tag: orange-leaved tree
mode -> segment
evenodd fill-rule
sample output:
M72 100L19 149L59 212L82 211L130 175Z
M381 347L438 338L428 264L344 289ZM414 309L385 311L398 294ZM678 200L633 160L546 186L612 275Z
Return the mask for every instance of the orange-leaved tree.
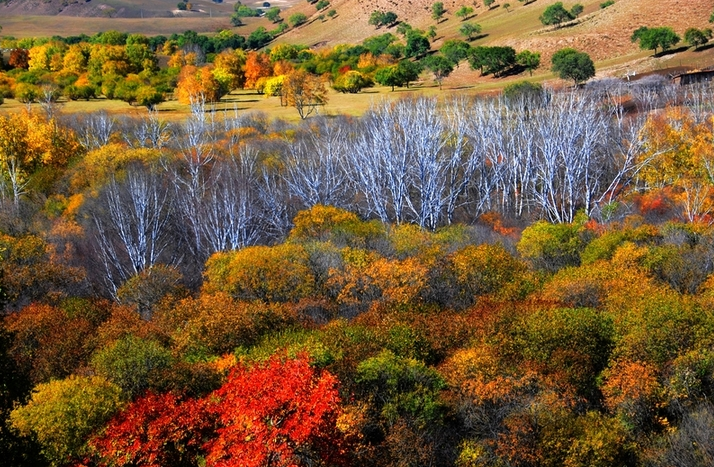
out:
M31 176L41 167L63 167L71 157L77 154L81 148L73 132L60 126L52 119L48 120L39 114L25 111L18 113L13 113L6 116L0 116L0 175L2 186L7 186L14 203L17 206L21 197L27 193ZM0 196L5 197L4 192Z
M176 91L179 102L183 104L189 104L197 102L217 102L227 91L216 78L209 67L204 67L198 68L191 65L185 65L179 74Z
M249 52L246 59L245 66L245 81L244 85L245 89L257 89L256 84L260 78L266 78L272 76L273 72L273 67L268 54L257 52Z
M288 106L294 106L303 120L313 113L317 112L319 106L325 105L328 99L326 89L322 78L311 74L303 70L296 70L286 76L282 86L282 96L286 101Z
M254 246L235 251L216 253L206 262L204 292L209 293L223 291L238 299L249 300L262 300L268 302L294 302L313 295L315 287L315 278L309 263L309 254L303 246L288 243L271 247L265 246Z

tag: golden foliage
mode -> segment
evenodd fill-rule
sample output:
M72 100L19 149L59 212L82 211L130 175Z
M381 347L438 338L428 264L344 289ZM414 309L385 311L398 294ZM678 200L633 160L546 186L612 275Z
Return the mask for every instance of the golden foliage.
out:
M260 78L266 78L272 76L273 70L272 64L268 55L260 52L249 52L247 55L245 65L245 80L244 89L256 89L256 84Z
M674 199L681 207L684 217L691 222L698 221L713 222L711 215L714 205L714 187L712 183L714 178L714 116L705 122L697 123L692 115L680 108L670 108L666 112L655 114L649 117L645 130L646 150L641 156L641 161L648 161L639 177L650 186L661 188L667 186L674 187Z
M236 298L246 300L262 300L268 302L285 302L294 301L311 296L315 288L315 279L309 264L309 256L303 245L283 244L272 247L264 246L254 246L231 252L216 253L206 262L204 291L208 293L225 292Z
M259 302L244 302L235 300L225 293L218 292L210 294L203 293L197 298L188 298L180 301L168 311L158 313L157 321L171 336L173 348L182 355L221 355L232 351L241 346L248 347L255 344L262 335L282 329L296 323L296 316L288 306L277 304L267 304Z

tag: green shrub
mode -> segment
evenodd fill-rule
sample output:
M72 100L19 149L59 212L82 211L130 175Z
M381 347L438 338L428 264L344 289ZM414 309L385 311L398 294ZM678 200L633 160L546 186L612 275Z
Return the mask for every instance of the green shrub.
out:
M301 25L306 23L308 18L305 14L301 13L296 13L292 15L288 18L288 20L289 24L293 27L297 27Z
M441 420L445 412L445 405L440 401L439 392L447 386L445 382L437 372L417 360L398 357L386 349L377 356L366 360L359 364L356 371L356 381L367 394L371 395L376 409L383 420L389 424L393 424L400 416L409 416L421 424L425 424Z
M533 267L550 272L554 272L565 266L576 266L580 264L580 254L587 242L580 223L564 224L553 224L543 221L538 221L525 229L517 246L518 251L525 260L531 263Z
M140 395L152 386L161 371L169 367L172 361L171 353L154 340L143 339L129 335L97 352L92 358L92 366L98 375L103 376L117 385L128 395L132 397Z

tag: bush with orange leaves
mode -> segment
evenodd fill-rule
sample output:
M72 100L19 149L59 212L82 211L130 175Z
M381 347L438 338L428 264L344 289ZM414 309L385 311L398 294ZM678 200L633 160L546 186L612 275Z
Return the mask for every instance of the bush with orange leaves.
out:
M611 366L605 374L605 379L601 389L604 397L605 406L612 412L621 416L630 423L632 427L639 431L666 426L667 420L661 416L666 405L665 391L659 380L656 367L649 363L636 361L620 360Z
M692 114L681 108L670 108L666 112L653 114L648 119L644 135L646 146L640 157L641 162L646 162L637 177L648 186L657 189L671 187L671 197L679 207L682 216L689 222L701 221L712 223L711 215L714 210L714 187L712 180L714 173L714 122L711 118L698 123Z
M84 277L84 271L63 264L62 258L55 254L54 248L38 236L30 234L16 237L0 233L0 310L5 311L17 310L34 300L45 300L49 298L60 299L70 294L72 290L78 288Z
M259 339L268 333L285 329L297 323L297 317L291 308L283 304L267 304L259 301L251 302L237 301L223 291L210 294L204 293L196 298L187 298L180 301L170 308L159 312L156 319L158 324L171 336L172 346L180 355L189 355L195 357L217 356L234 351L238 347L249 347L257 343Z
M410 304L417 304L421 302L427 285L428 268L419 260L415 258L407 258L403 260L392 260L381 257L376 253L370 251L347 248L343 248L342 253L344 268L337 270L333 270L327 282L327 288L331 290L342 313L349 315L365 311L374 303L386 304L405 307Z
M54 306L42 304L32 304L5 319L5 328L13 334L12 345L9 353L19 368L28 374L34 383L39 383L68 376L86 365L92 352L98 344L96 337L97 326L106 316L106 311L88 302L74 306L71 302L64 306Z

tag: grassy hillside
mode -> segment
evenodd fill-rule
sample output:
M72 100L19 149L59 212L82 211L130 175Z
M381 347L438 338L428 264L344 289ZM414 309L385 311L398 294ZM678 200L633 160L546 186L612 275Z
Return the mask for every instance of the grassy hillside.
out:
M526 5L514 0L507 9L503 0L488 9L480 2L449 0L443 2L447 12L438 24L431 17L432 0L385 1L381 0L332 0L328 8L318 13L314 4L299 0L277 0L270 3L284 9L281 16L285 19L298 12L306 14L309 19L307 23L280 36L276 42L306 45L316 50L330 48L340 44L355 44L371 36L390 32L396 35L396 27L376 28L368 24L370 13L376 9L396 12L399 20L426 31L431 25L437 29L431 49L437 49L450 39L464 39L459 30L464 21L454 15L458 8L467 4L475 9L468 21L481 24L483 36L470 45L509 45L519 51L527 49L541 53L541 65L530 78L526 73L496 79L491 75L483 77L464 64L444 81L444 90L440 92L428 73L424 73L415 88L391 93L389 88L376 87L356 95L342 95L331 91L330 101L323 111L330 114L346 113L358 115L383 96L396 97L416 91L430 93L483 93L500 89L508 83L524 79L545 82L552 86L569 85L550 72L550 56L563 47L572 47L590 54L596 64L597 78L624 78L634 74L664 71L676 67L701 68L714 65L714 47L694 52L681 43L669 53L653 56L652 51L643 51L629 40L632 32L640 26L671 26L681 37L688 27L706 28L713 7L710 0L655 2L647 0L617 0L608 8L600 8L601 0L583 0L584 11L578 19L560 28L544 27L538 18L546 8L557 0L537 0ZM20 0L12 0L0 5L0 23L2 34L16 37L87 34L113 29L150 35L165 35L190 29L202 33L209 33L225 28L246 36L260 26L273 29L274 25L265 18L245 18L243 27L231 28L229 19L236 1L217 3L208 0L194 1L191 12L179 12L173 0L157 0L148 4L133 0L92 0L66 5L54 0L41 4ZM277 98L267 99L241 90L224 99L225 107L268 112L277 117L295 119L294 110L281 107ZM93 111L106 106L107 102L99 100L88 103L67 103L65 110L69 112ZM185 109L173 101L159 106L170 115L184 114ZM132 111L127 104L117 103L111 110L122 113ZM4 110L23 106L8 99L3 106ZM264 2L255 0L244 2L253 7L261 7ZM334 17L323 15L330 9L337 11ZM574 0L563 2L566 9L575 4Z
M638 46L630 41L631 33L640 26L671 26L681 37L688 27L704 28L710 26L708 19L714 7L709 0L658 2L646 0L617 0L614 5L604 9L600 8L601 0L587 0L580 2L585 8L578 20L559 29L543 26L538 18L548 5L554 4L557 0L539 0L526 5L514 0L508 9L503 8L506 2L501 1L494 4L489 11L482 3L448 0L443 2L448 12L438 25L431 17L432 0L410 0L406 2L394 2L359 0L335 0L331 5L339 14L329 21L314 21L281 37L282 42L303 43L309 45L331 46L341 43L354 43L372 35L394 30L376 29L368 24L369 14L376 9L394 11L403 20L419 28L426 29L433 25L437 30L437 38L432 47L437 49L445 40L463 38L458 31L463 22L453 14L460 6L469 5L475 9L475 16L468 20L480 24L486 36L471 45L509 45L518 50L527 49L542 52L542 63L549 65L550 56L561 48L572 47L589 53L603 74L608 67L608 74L624 74L630 67L637 71L647 71L670 66L671 56L650 59L651 52L639 50ZM694 66L714 64L710 54L704 52L696 54L677 54L675 62ZM308 12L313 7L300 4L293 9ZM568 9L577 2L565 1L564 6Z

